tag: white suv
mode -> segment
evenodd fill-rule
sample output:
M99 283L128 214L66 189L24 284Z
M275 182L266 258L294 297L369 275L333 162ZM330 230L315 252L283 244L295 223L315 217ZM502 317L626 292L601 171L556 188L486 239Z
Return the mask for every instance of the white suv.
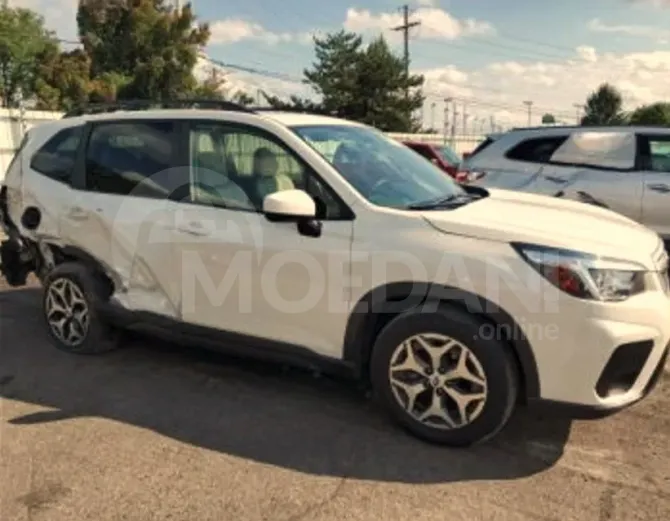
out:
M502 134L492 135L478 146L464 162L462 169L470 171L469 176L472 183L478 186L509 189L560 197L605 207L641 223L658 232L670 246L670 181L670 127L621 126L591 127L549 127L515 129Z
M667 256L657 234L608 210L558 199L458 185L431 163L373 128L325 116L254 110L221 103L217 110L191 108L184 102L169 108L107 107L105 113L76 115L31 129L7 172L1 198L2 222L9 239L2 244L2 271L12 285L22 285L28 272L35 272L43 284L44 320L57 347L75 353L98 353L117 347L122 329L138 328L241 354L286 361L365 380L392 417L419 438L450 445L466 445L490 438L505 425L517 403L554 402L597 413L616 411L643 398L660 378L670 339L670 306L666 274Z

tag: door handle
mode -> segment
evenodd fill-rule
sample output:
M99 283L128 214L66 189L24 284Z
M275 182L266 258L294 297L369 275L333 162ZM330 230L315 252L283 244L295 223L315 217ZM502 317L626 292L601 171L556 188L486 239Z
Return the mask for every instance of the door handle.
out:
M203 228L200 224L196 223L189 223L191 224L178 226L175 229L180 232L183 233L194 236L205 236L209 235L209 232Z
M670 186L666 184L662 183L648 183L646 186L651 190L656 192L663 193L670 193Z
M557 176L544 175L543 177L549 181L558 184L564 184L568 181L567 180L566 178L556 177Z

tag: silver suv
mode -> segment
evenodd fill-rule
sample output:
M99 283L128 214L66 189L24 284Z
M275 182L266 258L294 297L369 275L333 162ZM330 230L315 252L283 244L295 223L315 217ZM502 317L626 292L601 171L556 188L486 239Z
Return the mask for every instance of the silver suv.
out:
M667 245L670 239L670 128L624 126L620 127L549 127L517 129L501 134L489 136L464 162L463 168L468 171L470 182L476 185L516 190L567 198L609 208L653 229L663 237Z

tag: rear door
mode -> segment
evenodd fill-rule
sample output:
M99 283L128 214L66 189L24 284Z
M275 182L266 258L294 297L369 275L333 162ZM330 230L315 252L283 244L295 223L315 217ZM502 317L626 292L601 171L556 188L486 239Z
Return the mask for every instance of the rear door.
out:
M643 179L642 212L642 223L658 232L666 241L670 240L670 135L656 134L640 134L638 138L639 148L639 165Z
M85 144L77 160L77 167L74 181L78 191L63 215L62 235L70 245L93 257L113 273L119 291L116 295L128 309L149 311L170 316L178 315L180 288L174 276L172 239L175 209L174 195L182 185L188 193L188 170L179 168L181 153L178 137L183 126L178 122L167 120L122 119L114 121L103 121L90 124L85 133Z
M71 184L77 155L83 132L83 126L73 126L58 131L44 140L39 131L33 131L36 135L25 144L26 150L11 167L7 177L9 213L16 222L25 208L32 206L39 208L42 218L37 233L39 237L46 240L59 238L62 218L72 198ZM20 176L19 168L30 169Z

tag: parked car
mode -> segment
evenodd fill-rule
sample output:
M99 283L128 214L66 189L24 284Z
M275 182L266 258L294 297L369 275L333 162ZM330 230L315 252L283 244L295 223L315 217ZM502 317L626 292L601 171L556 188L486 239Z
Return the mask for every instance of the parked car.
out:
M659 233L667 243L670 239L670 128L623 126L619 127L544 127L513 130L487 139L464 162L463 169L469 172L469 181L479 186L504 188L572 199L608 208L645 225Z
M1 271L12 286L22 285L33 271L43 285L43 320L56 348L79 354L103 353L120 346L120 329L137 329L247 356L297 364L365 381L391 417L417 437L455 447L490 439L505 426L517 404L557 402L573 411L611 413L637 402L649 393L662 374L670 339L667 256L656 233L608 210L564 200L461 185L403 145L370 127L332 117L251 109L221 101L210 111L182 101L152 108L141 104L94 107L30 129L8 170L0 195L0 221L8 237L0 247Z
M459 155L446 145L436 145L428 143L413 141L403 141L404 144L430 161L452 177L460 181L459 174L459 168L461 161Z

